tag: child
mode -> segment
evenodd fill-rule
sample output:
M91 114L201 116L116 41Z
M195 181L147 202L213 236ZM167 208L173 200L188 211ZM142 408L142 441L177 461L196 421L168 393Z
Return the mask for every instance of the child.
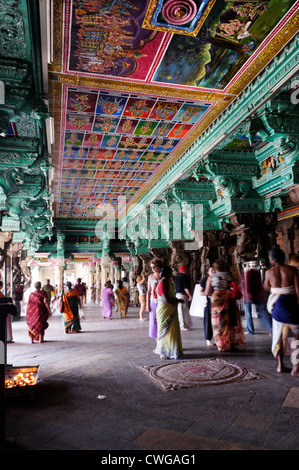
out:
M145 309L146 305L146 283L145 285L146 280L144 276L143 275L137 277L137 286L139 294L140 307L139 316L141 321L145 321L144 314Z

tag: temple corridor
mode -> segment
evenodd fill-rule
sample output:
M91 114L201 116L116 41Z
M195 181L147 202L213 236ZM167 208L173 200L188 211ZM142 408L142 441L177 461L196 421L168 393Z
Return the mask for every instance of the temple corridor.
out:
M149 321L139 321L137 308L130 306L127 319L103 320L100 310L108 281L115 287L120 280L127 282L131 301L134 305L139 276L147 283L147 294L152 304L164 303L164 297L154 297L154 289L162 288L159 267L171 268L173 280L182 268L189 270L190 282L182 291L197 310L202 299L200 284L216 261L226 265L225 272L244 290L248 285L245 271L254 268L263 282L270 265L269 254L274 247L284 251L286 265L299 255L299 0L0 0L0 289L4 306L0 311L0 405L5 406L6 432L17 450L87 450L132 452L223 450L299 450L299 381L289 373L278 374L271 350L271 338L258 317L254 319L256 334L246 336L246 351L221 353L206 345L202 316L193 317L193 329L181 332L184 355L181 361L164 361L154 352L155 342L149 335ZM6 329L6 317L33 294L36 304L27 310L36 330L29 333L39 341L44 332L45 306L35 286L39 282L57 296L66 291L75 311L65 314L66 327L77 329L76 291L70 288L81 278L88 288L82 332L66 335L59 312L51 316L43 344L30 344L24 310L19 321L12 321L13 343ZM4 387L9 367L39 366L39 382L33 387ZM235 305L217 317L236 335L227 341L231 348L240 330ZM175 325L172 309L159 331L159 339ZM278 320L280 327L299 323L293 316L297 306L290 306L292 316ZM292 296L294 275L289 284L270 286ZM220 287L229 299L231 283ZM172 341L177 352L181 352L180 341ZM154 322L156 309L147 306ZM273 334L274 345L279 345L280 336ZM166 353L161 346L161 356L181 357ZM268 291L257 299L265 302Z

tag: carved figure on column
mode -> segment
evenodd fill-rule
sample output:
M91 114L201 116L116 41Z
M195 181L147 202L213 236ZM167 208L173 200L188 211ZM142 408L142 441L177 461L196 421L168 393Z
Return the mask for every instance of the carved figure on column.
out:
M189 258L188 254L185 253L184 248L184 241L169 241L168 243L171 250L170 265L173 271L177 272L180 266L184 265L187 266L189 265Z
M19 264L22 274L22 279L24 283L24 291L30 287L31 283L31 271L29 266L28 265L32 258L31 256L28 256L24 259L19 260Z
M24 182L24 173L22 169L18 168L13 168L5 171L3 175L0 176L0 187L2 192L7 195L18 192L19 188L19 186L23 184Z
M170 257L170 249L168 248L151 248L149 251L152 256L156 258L163 259L164 263L167 264Z
M268 251L274 246L276 245L276 215L272 213L270 214L242 214L234 215L234 225L240 229L237 235L237 240L235 249L233 255L237 266L240 272L242 266L242 262L254 259L254 258L261 259L266 259ZM237 219L239 223L239 226L235 223Z
M150 266L150 261L153 257L148 253L149 254L139 254L138 257L141 260L142 264L142 268L140 273L141 273L147 278L152 272Z
M190 267L189 274L191 279L192 287L193 288L195 284L199 283L198 282L201 278L201 253L203 249L202 247L202 249L193 251L190 254Z
M209 248L208 246L203 246L200 257L201 271L201 277L203 277L208 270L208 269L211 265L211 263L209 259L208 260Z

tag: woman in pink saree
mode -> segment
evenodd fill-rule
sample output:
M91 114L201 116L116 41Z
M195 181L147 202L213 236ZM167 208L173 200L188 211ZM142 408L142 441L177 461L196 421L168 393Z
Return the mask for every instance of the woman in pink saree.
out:
M29 335L31 339L31 344L35 340L41 343L44 341L44 335L45 331L48 327L48 323L47 321L51 313L50 309L47 303L47 297L45 292L41 288L41 282L36 282L34 286L36 290L30 294L28 301L26 313L26 318Z
M112 319L112 307L114 299L114 293L113 295L112 285L110 281L107 281L104 288L102 292L102 314L103 318L107 318Z

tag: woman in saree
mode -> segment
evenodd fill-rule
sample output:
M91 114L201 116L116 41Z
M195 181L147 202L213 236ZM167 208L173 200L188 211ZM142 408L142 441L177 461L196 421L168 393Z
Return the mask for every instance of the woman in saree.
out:
M26 320L30 339L32 344L35 341L44 342L44 335L45 331L48 327L48 319L51 314L50 308L47 302L47 297L46 292L41 289L41 282L36 282L34 286L36 290L31 293L29 297L27 306L26 315Z
M172 276L172 269L168 266L164 266L161 271L161 280L160 280L157 288L158 304L156 312L157 324L157 344L154 352L160 355L160 359L179 359L183 354L181 336L178 316L177 305L181 300L176 298L175 290L171 280Z
M147 310L149 313L149 337L154 338L157 342L157 327L156 312L158 301L156 291L157 286L159 279L160 281L161 269L164 263L158 258L153 258L150 263L150 268L152 271L148 278L147 295L146 304L147 302Z
M234 284L231 274L225 262L221 260L219 260L212 264L215 272L208 278L205 291L205 294L211 296L211 311L213 334L216 345L219 351L244 350L246 346L238 308L236 302L233 288Z
M126 318L129 301L128 291L127 290L122 281L118 281L118 286L115 292L118 301L118 305L120 313L120 317L122 318Z
M80 332L81 329L79 313L79 307L82 308L81 301L79 294L77 290L72 288L72 284L68 281L66 284L66 288L61 294L61 300L63 304L62 313L62 317L65 330L65 333Z
M112 319L112 308L114 297L111 281L107 281L101 295L102 303L102 314L103 318L107 318Z

